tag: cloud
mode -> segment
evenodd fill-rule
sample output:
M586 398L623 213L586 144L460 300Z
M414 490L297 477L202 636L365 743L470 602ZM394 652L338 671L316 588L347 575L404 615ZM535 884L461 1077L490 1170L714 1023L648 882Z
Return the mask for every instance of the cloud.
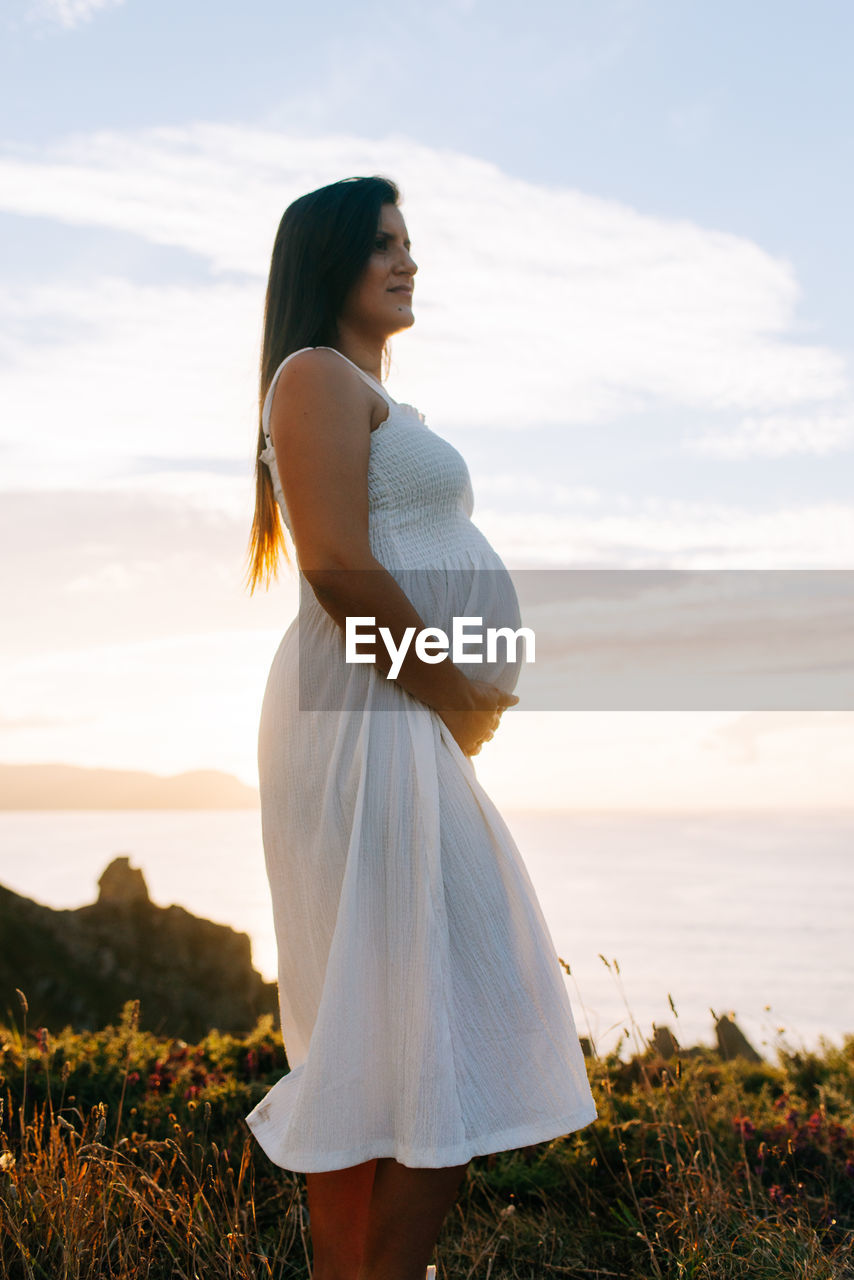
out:
M0 508L0 539L9 552L0 562L0 598L5 602L0 679L0 751L5 759L54 760L117 766L161 767L166 771L208 762L252 779L257 718L271 656L296 607L296 578L284 565L274 589L250 596L243 585L250 512L231 515L202 492L193 496L191 477L181 496L130 490L28 491L6 494Z
M67 29L72 29L91 20L98 12L124 4L125 0L31 0L29 15L31 19L55 23Z
M7 493L0 507L0 538L4 547L15 550L0 563L0 599L14 603L4 617L3 650L6 659L28 660L44 654L83 651L98 645L156 642L177 634L185 637L235 628L270 625L297 600L294 575L283 565L277 591L249 596L242 587L251 514L246 497L243 512L233 515L193 495L189 488L181 496L121 490Z
M119 460L154 454L178 457L244 458L248 475L257 429L256 366L263 292L257 285L204 281L196 289L188 285L148 285L113 276L96 278L91 284L56 282L0 291L0 377L6 422L15 426L10 436L18 451L9 458L8 484L30 486L34 464L41 469L43 482L66 485L78 476L84 483ZM45 337L36 342L31 335L41 322Z
M617 572L611 569L516 574L522 621L536 633L536 664L525 669L520 689L529 706L561 708L678 710L727 707L836 709L853 706L851 641L854 634L854 597L851 573L737 572Z
M129 232L151 243L178 248L207 264L209 279L183 291L136 281L93 278L89 288L62 283L5 296L6 322L25 315L80 317L50 352L58 398L76 381L62 350L72 349L80 385L92 386L92 370L101 360L104 401L123 395L128 380L160 387L164 432L175 438L194 398L221 449L230 438L234 457L252 436L234 432L235 414L249 421L263 292L271 245L282 209L298 194L348 173L388 173L400 182L419 271L416 288L417 333L397 339L392 382L434 422L481 428L621 422L649 409L680 410L685 424L680 446L732 458L836 450L850 443L850 391L844 357L828 346L801 341L794 331L800 289L793 266L747 239L677 219L649 216L616 201L522 181L479 159L394 136L378 141L342 136L299 138L246 127L198 123L189 126L78 135L45 149L16 147L0 155L0 205L9 212ZM29 345L12 340L6 346L5 384L17 368L30 386ZM49 432L56 402L51 402L37 427ZM91 430L103 421L103 399L97 395ZM200 377L208 354L208 383ZM702 416L703 434L690 425Z
M583 489L576 495L542 511L525 511L476 501L473 518L511 567L573 567L641 569L852 569L851 548L854 544L854 506L832 501L782 505L764 512L719 502L691 502L642 496L634 498Z
M812 415L782 414L746 417L740 421L734 431L699 435L686 443L689 451L716 457L736 459L754 456L777 457L794 453L809 453L823 456L851 446L854 441L854 407L828 412L818 407Z
M761 741L780 737L803 753L814 748L814 757L828 760L833 756L837 764L847 759L849 766L854 763L854 715L849 711L753 711L740 714L728 723L716 727L707 737L704 745L707 750L722 753L727 757L738 762L754 764L761 758Z

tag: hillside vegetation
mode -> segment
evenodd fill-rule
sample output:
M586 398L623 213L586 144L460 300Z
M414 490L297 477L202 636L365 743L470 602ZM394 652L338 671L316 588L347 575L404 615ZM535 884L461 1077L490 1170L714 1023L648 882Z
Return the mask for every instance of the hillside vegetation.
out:
M549 1277L714 1280L721 1278L837 1280L854 1275L854 1035L815 1054L778 1051L777 1063L725 1060L704 1046L665 1059L640 1037L632 1020L635 1053L586 1059L600 1118L585 1129L542 1145L473 1159L436 1251L437 1275L462 1280L531 1280ZM63 1280L211 1280L308 1276L310 1255L304 1177L272 1166L249 1133L243 1117L287 1068L282 1042L270 1015L260 1018L251 1034L240 1037L211 1032L194 1045L139 1030L137 1005L129 1001L117 1026L82 1034L27 1027L26 996L21 992L21 1022L1 1032L2 1122L0 1129L0 1277Z

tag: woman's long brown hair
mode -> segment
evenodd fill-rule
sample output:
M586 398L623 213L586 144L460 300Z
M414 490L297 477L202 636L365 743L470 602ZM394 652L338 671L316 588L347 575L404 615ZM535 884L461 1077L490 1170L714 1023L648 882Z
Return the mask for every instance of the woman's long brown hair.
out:
M399 204L399 188L388 178L374 176L343 179L302 196L289 205L282 216L273 247L265 300L258 403L259 424L255 468L256 501L247 554L249 561L245 582L251 595L262 578L266 590L277 575L279 555L291 563L285 540L285 529L275 496L270 471L260 457L265 445L262 416L264 402L274 374L286 356L307 346L337 346L337 318L345 298L370 258L383 204Z

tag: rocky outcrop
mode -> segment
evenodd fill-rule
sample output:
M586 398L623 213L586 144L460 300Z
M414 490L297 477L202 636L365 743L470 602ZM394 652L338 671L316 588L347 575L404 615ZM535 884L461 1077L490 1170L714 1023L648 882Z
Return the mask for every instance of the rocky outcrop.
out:
M261 1013L278 1013L276 984L265 982L252 965L249 935L195 916L179 906L161 907L151 903L143 874L124 856L115 859L100 876L98 901L74 910L53 910L0 886L0 1021L21 1023L16 987L28 998L28 1026L44 1025L51 1028L96 1029L118 1020L123 1004L130 999L140 999L140 1028L192 1041L213 1028L237 1034L250 1030Z
M755 1049L733 1019L725 1015L719 1018L712 1011L715 1021L716 1047L700 1044L689 1046L681 1045L669 1027L652 1022L652 1035L646 1039L646 1049L641 1053L636 1053L626 1062L621 1064L613 1078L619 1088L629 1088L643 1081L656 1081L673 1068L673 1060L708 1059L712 1055L723 1061L739 1058L755 1063L763 1063L763 1058ZM597 1056L588 1037L579 1037L584 1058L593 1058Z
M719 1017L715 1016L715 1031L718 1055L725 1060L740 1058L756 1063L762 1062L763 1058L755 1049L734 1020L726 1015ZM681 1047L668 1026L653 1024L653 1033L650 1043L651 1048L662 1058L669 1059L678 1055L687 1056L704 1052L701 1048L695 1047L691 1048Z
M652 1040L652 1044L656 1051L664 1058L671 1058L679 1052L679 1046L673 1034L667 1026L658 1026L654 1024Z
M106 904L124 904L136 902L150 903L147 886L142 871L131 867L129 857L122 855L116 857L107 867L98 880L99 892L98 902Z
M736 1023L726 1015L722 1015L716 1022L715 1029L719 1053L727 1060L739 1057L757 1063L762 1061L761 1056L750 1043Z

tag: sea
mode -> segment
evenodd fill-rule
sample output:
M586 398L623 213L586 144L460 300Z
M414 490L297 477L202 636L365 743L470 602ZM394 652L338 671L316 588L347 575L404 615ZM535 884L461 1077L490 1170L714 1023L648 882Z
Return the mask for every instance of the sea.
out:
M777 1052L819 1051L854 1034L854 810L786 813L722 812L669 813L503 811L537 892L557 954L570 968L565 980L578 1034L590 1038L599 1054L620 1047L625 1059L658 1027L667 1025L681 1045L715 1044L715 1019L727 1013L766 1060L777 1061ZM268 979L276 978L276 948L258 810L10 811L0 813L0 884L54 908L76 907L96 900L98 876L114 857L125 854L144 874L152 901L160 905L180 904L192 913L248 933L255 967Z

